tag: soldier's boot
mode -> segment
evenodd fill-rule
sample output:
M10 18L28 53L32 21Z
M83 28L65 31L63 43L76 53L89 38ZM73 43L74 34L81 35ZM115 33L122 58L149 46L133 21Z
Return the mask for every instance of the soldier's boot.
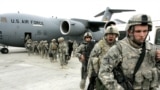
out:
M83 78L80 83L80 89L83 90L84 90L85 86L85 82L86 82Z

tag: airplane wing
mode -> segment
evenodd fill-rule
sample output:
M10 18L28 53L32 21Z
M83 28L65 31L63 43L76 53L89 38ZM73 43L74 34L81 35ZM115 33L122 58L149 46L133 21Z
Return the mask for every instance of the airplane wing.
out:
M99 21L91 21L83 19L79 19L73 18L71 19L62 21L60 26L60 30L63 35L78 35L83 33L89 30L90 30L94 32L99 31L101 27L102 29L106 23L107 22Z
M102 22L98 21L100 22L96 21L88 21L88 25L89 23L88 27L90 30L94 32L99 30L99 28L103 28L106 23L107 22Z
M122 20L118 19L114 19L114 20L116 23L117 24L125 24L126 22Z

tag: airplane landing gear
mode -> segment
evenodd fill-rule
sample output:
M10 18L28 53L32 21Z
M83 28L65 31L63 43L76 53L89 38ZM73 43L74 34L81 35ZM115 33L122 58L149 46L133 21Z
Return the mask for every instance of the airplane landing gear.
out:
M1 51L2 54L7 54L9 52L8 48L2 48Z

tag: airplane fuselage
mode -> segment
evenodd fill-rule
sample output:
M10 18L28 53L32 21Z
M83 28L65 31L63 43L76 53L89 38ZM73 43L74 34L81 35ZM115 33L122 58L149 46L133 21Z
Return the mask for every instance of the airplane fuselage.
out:
M57 38L63 35L61 33L59 30L60 28L59 26L62 20L63 19L47 18L39 17L35 16L20 14L2 14L4 15L0 15L0 43L7 45L13 46L22 47L24 46L25 36L26 34L30 34L32 39L35 40L39 41L42 40L50 40L54 38Z
M0 44L2 44L6 46L10 46L23 47L25 46L26 38L27 35L34 41L48 40L46 41L50 42L53 38L57 40L60 37L64 37L66 41L69 40L75 40L79 43L83 41L83 36L86 31L90 31L93 35L93 39L97 41L100 40L104 33L104 29L99 27L99 28L94 29L94 31L87 27L91 25L89 25L87 20L83 20L79 19L78 20L72 19L74 20L68 20L56 18L50 17L52 18L46 18L32 15L15 13L11 13L9 14L4 14L0 15ZM8 53L8 49L6 48L4 48L1 52L6 53L4 52ZM101 22L100 26L104 26L102 25L105 23ZM95 24L97 23L92 22ZM92 25L94 26L93 23Z

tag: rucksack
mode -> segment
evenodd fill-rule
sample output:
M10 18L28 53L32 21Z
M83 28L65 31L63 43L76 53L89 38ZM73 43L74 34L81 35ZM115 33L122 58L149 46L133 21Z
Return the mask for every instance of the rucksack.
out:
M54 42L52 45L52 49L57 49L57 46Z

